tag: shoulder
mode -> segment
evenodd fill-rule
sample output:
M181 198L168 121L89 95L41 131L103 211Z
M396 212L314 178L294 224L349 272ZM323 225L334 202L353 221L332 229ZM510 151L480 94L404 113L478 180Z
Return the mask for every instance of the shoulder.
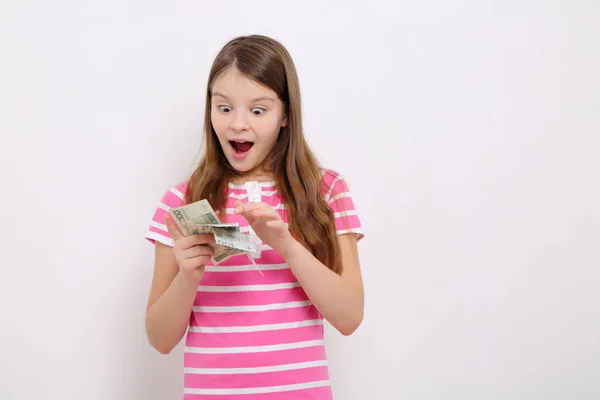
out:
M341 179L343 179L342 175L338 172L332 169L326 168L321 168L321 171L322 181L328 184L333 184L336 180Z
M188 185L188 181L184 181L169 188L164 193L161 199L161 204L169 208L173 208L181 206L184 204L185 195Z
M349 191L348 185L345 179L342 174L335 170L326 168L321 168L321 190L324 196L325 196L325 200L329 202L331 198L341 194Z
M357 239L361 240L364 235L362 229L362 225L360 220L347 183L344 177L337 171L330 169L322 169L322 189L325 200L333 212L335 230L338 235L350 233L357 233Z

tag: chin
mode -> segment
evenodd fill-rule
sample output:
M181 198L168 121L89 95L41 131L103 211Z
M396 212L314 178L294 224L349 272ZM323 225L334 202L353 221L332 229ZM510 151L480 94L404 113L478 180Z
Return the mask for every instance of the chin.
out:
M251 171L254 167L255 163L251 162L247 162L245 159L242 163L238 160L229 158L229 162L230 164L237 172L244 173Z

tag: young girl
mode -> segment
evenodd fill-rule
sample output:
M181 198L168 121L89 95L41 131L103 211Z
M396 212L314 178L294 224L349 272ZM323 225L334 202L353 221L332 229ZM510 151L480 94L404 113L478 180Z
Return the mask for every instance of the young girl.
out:
M336 172L320 168L303 137L300 91L296 71L290 55L280 43L263 35L235 38L219 52L210 71L206 96L205 129L206 154L189 180L172 188L165 193L154 216L146 238L155 244L154 274L147 307L146 326L149 343L161 353L169 353L187 332L184 359L184 400L235 399L332 399L323 332L324 318L345 336L353 333L363 320L363 289L356 242L362 238L361 225L344 179ZM211 235L184 236L167 211L172 208L202 200L208 200L223 222L238 222L241 231L257 237L262 244L256 267L246 255L237 255L215 266L210 261L214 251L207 245L215 241Z

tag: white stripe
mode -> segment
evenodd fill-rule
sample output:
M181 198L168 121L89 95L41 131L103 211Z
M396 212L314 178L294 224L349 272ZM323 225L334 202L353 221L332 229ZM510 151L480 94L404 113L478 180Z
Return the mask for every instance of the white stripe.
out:
M338 194L329 200L328 203L330 205L335 201L341 198L343 198L350 197L348 192L345 192Z
M315 319L313 320L306 320L295 322L272 324L248 326L215 327L190 326L188 331L198 333L245 333L254 332L271 331L289 329L294 329L302 327L319 325L323 325L323 319Z
M167 232L168 232L166 225L159 223L155 221L152 221L150 225L152 225L151 226L164 231Z
M254 271L256 267L252 265L245 265L243 266L206 266L204 271L211 272L235 272L250 271ZM257 267L261 270L283 270L289 268L288 264L284 263L285 264L257 264Z
M215 395L234 394L248 394L271 393L281 392L321 387L330 385L329 379L324 381L319 381L296 384L263 387L245 388L220 389L184 388L184 394L204 394L208 395L211 394Z
M242 193L238 194L234 193L229 193L227 197L238 199L240 199L240 200L248 197L248 194L246 193Z
M324 197L325 201L329 203L329 199L331 195L335 184L338 180L338 178L335 178L330 187L328 191Z
M266 284L262 285L251 285L229 286L214 286L198 285L198 292L233 292L256 291L266 291L284 289L289 289L293 288L300 287L300 283L294 282L292 283Z
M275 206L271 206L272 209L277 210L283 210L285 209L285 205L282 203L280 203ZM226 214L234 214L234 208L226 208L225 210Z
M265 373L287 371L297 370L316 367L327 366L327 360L318 360L314 361L296 363L279 365L256 367L232 368L184 368L184 373L189 374L242 374Z
M258 184L260 187L271 186L275 186L275 181L267 181L265 182L258 182ZM239 189L245 189L247 185L243 184L235 184L230 182L229 185L229 187Z
M350 210L348 211L343 211L334 213L334 218L345 217L350 216L357 215L357 211L355 210Z
M158 207L163 210L169 212L171 208L165 204L161 202L160 202Z
M230 193L229 192L228 197L238 199L240 200L248 197L248 193ZM277 189L272 191L265 191L261 192L261 197L268 197L272 196L277 193Z
M361 235L363 235L364 234L362 229L360 228L350 228L352 229L338 230L337 229L336 234L341 235L341 234L354 233Z
M170 191L182 200L184 200L184 196L179 190L174 187L170 189Z
M261 311L280 310L284 309L305 307L310 305L310 301L306 300L307 301L301 301L281 303L277 303L261 305L239 306L193 306L193 312L220 312L224 313L231 312L248 312Z
M146 238L152 239L159 242L172 247L174 246L174 242L173 239L166 237L163 235L155 232L149 231L148 231L146 235Z
M324 346L325 344L324 340L309 340L311 341L306 341L272 345L255 346L235 347L222 347L210 348L186 346L185 351L186 353L207 354L230 354L253 353L269 352L304 348L320 346Z

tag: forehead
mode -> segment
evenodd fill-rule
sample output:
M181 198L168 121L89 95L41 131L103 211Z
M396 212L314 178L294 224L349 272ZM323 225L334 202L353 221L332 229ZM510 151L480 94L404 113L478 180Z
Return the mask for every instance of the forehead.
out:
M228 68L215 79L212 86L212 93L218 93L224 95L229 98L240 99L248 98L269 97L277 99L276 93L270 88L251 79L239 71L236 67L233 66Z

